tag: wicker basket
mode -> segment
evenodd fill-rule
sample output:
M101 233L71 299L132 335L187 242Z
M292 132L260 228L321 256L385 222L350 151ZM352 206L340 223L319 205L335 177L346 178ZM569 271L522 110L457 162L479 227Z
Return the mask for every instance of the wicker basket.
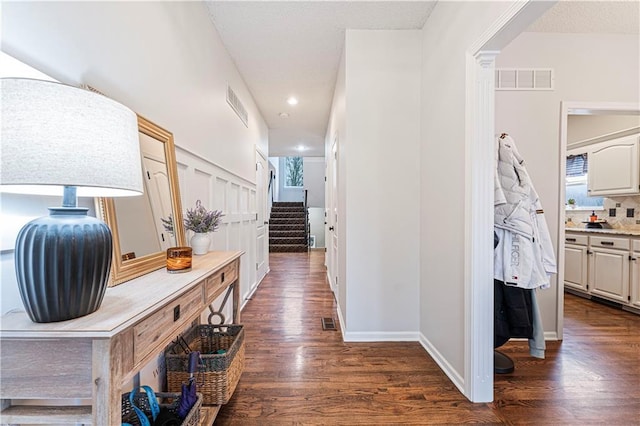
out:
M122 395L122 423L128 423L134 426L140 426L140 422L129 400L130 393L126 393ZM155 392L156 396L159 402L161 408L165 407L176 414L178 407L181 393L173 393ZM185 419L184 419L181 426L198 426L200 419L200 411L203 401L203 395L198 392L196 402ZM138 392L134 397L134 402L138 408L142 410L147 416L151 416L151 409L145 392Z
M244 330L242 325L223 324L221 325L198 325L191 328L183 337L190 349L201 353L201 360L198 372L196 376L197 390L203 394L203 404L218 405L226 404L233 394L244 368L245 351L244 338ZM168 349L165 355L168 387L169 391L180 391L182 383L186 383L189 377L188 368L188 356L179 343L174 343ZM222 349L225 353L216 353Z

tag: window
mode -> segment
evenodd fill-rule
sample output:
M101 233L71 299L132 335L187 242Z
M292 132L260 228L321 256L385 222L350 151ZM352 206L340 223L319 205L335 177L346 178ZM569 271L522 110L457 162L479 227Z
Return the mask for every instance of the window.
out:
M579 209L590 210L603 208L603 197L589 197L587 189L588 175L588 156L585 152L580 154L568 155L566 165L566 192L565 197L567 208L574 209ZM568 202L574 200L574 204Z
M286 157L285 160L285 187L303 187L303 157Z

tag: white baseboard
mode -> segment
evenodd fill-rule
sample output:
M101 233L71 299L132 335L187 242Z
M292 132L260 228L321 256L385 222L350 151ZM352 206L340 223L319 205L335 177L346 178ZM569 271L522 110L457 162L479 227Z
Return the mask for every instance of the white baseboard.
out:
M344 342L362 342L385 341L418 341L427 353L454 384L464 396L464 381L462 377L446 360L426 338L422 333L416 332L346 332L345 327L345 322L338 304L337 309L337 313Z
M419 341L419 332L390 332L376 331L374 332L343 332L343 338L345 342L394 342Z
M381 331L369 332L350 332L345 330L345 322L338 302L336 300L336 310L344 342L392 342L419 341L419 332L385 332Z
M558 341L558 335L556 331L545 331L544 334L544 340L547 341ZM526 338L511 338L508 340L513 341L520 341L525 342L529 340Z
M440 368L448 377L463 395L465 395L464 388L465 388L463 378L440 353L422 333L419 334L419 342Z
M247 303L253 296L266 276L267 276L270 271L270 268L268 268L265 274L249 293L243 301L241 305L240 310L242 311Z
M333 286L333 282L332 282L328 268L327 268L326 272L326 276L329 284L330 286L330 288L335 295L335 292ZM336 300L337 302L337 297L334 296ZM338 311L340 311L339 308Z
M341 332L343 337L343 341L344 341L345 331L345 323L344 319L342 315L342 312L336 298L336 306L337 314L340 326Z

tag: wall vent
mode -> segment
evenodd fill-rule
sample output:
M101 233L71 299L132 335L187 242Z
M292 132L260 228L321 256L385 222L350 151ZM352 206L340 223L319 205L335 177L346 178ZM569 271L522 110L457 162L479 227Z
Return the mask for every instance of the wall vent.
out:
M227 96L226 98L227 102L239 117L246 127L248 127L248 113L246 109L235 93L230 86L227 86Z
M495 84L496 90L554 90L554 76L553 69L532 68L528 69L518 68L501 68L495 70Z
M97 89L87 84L83 84L80 86L84 89L95 93L106 97L106 95Z

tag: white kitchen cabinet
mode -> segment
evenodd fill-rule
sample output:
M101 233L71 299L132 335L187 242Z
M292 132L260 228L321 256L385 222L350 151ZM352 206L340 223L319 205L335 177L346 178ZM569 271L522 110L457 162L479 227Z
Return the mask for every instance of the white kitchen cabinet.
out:
M640 308L640 240L633 240L633 251L630 260L630 302L629 300L630 305L636 308Z
M636 134L592 145L588 152L588 196L624 195L640 193L639 147L640 135Z
M588 267L588 236L572 234L567 233L565 237L565 268L564 281L566 286L587 292L588 290L588 283L587 279Z
M631 272L631 292L630 305L636 308L640 308L640 252L633 252L632 258L630 266Z
M591 256L589 264L589 283L590 293L627 304L629 300L629 281L630 277L629 266L629 239L615 238L591 237ZM626 241L626 248L622 243L618 244L618 240ZM612 248L602 248L607 246Z
M640 238L614 232L590 232L566 230L565 245L564 285L568 290L575 291L587 297L596 296L603 299L620 303L622 308L640 314Z

